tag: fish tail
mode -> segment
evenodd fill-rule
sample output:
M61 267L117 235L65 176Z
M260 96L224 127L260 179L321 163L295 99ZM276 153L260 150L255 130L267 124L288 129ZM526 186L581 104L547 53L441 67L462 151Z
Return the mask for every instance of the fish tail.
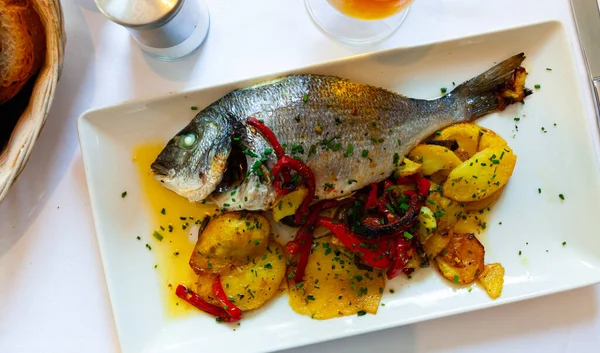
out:
M458 100L460 106L464 107L464 110L460 112L460 120L465 121L471 121L486 114L499 110L503 110L506 105L516 102L503 99L499 94L506 83L511 81L515 73L525 59L524 53L520 53L500 63L483 73L457 86L452 92L447 95L447 98ZM533 93L530 89L525 88L521 97L527 96Z

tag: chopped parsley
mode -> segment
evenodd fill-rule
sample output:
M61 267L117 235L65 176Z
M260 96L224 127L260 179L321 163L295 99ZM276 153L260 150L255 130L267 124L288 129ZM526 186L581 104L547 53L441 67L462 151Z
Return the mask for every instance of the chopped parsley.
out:
M121 197L124 198L127 196L127 191L123 191L125 192L122 192Z
M361 310L357 312L357 316L363 316L367 314L367 312L363 310Z
M191 110L198 110L198 107L196 106L191 106Z
M354 148L353 144L349 144L347 147L347 148L343 155L346 158L353 155L354 149Z
M559 194L559 198L562 200L566 199L565 198L563 194Z
M536 89L540 89L541 87L541 85L539 84L535 84L534 87Z
M442 87L440 90L442 94L445 94L447 92L447 88L446 87Z
M369 151L367 150L363 150L362 152L362 156L363 158L367 158L369 153Z
M454 277L453 281L454 281L455 284L459 284L459 276L455 274Z
M158 232L156 231L154 231L153 235L157 240L162 241L164 237Z

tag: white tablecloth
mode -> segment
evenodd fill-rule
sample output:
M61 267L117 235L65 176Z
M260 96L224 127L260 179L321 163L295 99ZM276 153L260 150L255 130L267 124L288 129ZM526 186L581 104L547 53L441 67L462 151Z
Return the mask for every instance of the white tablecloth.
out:
M207 86L385 48L415 45L552 19L567 24L578 60L581 59L568 0L417 0L402 28L390 38L370 47L352 48L330 39L313 26L301 0L208 0L212 18L209 37L201 49L186 60L169 63L156 61L141 53L126 31L102 17L91 0L63 0L68 40L63 73L51 113L30 160L22 175L0 207L0 353L48 352L101 353L119 352L119 347L95 234L76 129L76 119L85 110L133 99L150 97L180 90ZM495 308L292 350L289 352L546 352L600 352L600 287L596 286Z

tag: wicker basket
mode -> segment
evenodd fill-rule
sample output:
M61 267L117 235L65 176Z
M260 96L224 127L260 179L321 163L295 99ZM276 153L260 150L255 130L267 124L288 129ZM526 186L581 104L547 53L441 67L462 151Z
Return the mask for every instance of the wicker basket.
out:
M58 79L62 69L66 39L62 11L59 0L33 0L36 9L45 27L46 41L46 59L35 81L29 103L20 117L11 135L8 143L0 155L0 201L5 197L10 187L23 169L30 156L34 144L45 122L53 100Z

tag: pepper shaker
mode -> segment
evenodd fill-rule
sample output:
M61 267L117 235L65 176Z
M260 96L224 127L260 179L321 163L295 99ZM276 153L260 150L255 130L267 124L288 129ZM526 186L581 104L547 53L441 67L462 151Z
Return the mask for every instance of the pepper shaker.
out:
M210 19L208 7L204 0L95 0L97 6L102 13L112 21L126 28L145 52L161 60L169 61L181 58L191 53L200 46L208 34Z

